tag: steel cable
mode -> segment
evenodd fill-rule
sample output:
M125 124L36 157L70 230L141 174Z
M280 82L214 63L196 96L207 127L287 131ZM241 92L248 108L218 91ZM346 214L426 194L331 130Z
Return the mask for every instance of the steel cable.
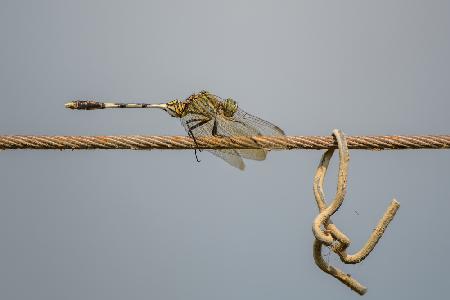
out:
M130 149L134 150L171 149L254 149L256 144L259 148L279 150L300 149L332 149L338 147L332 136L258 136L250 137L244 136L222 137L210 136L196 138L196 143L188 136L145 136L141 135L115 136L60 136L38 135L0 135L0 149L60 149L82 150L93 149ZM347 136L348 149L375 150L423 149L450 149L450 135L403 135L401 136Z

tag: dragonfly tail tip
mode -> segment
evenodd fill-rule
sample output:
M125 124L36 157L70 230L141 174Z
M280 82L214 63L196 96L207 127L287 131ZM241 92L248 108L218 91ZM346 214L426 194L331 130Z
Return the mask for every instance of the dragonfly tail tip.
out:
M71 101L64 104L65 108L71 109L75 109L76 107L76 105L74 101Z

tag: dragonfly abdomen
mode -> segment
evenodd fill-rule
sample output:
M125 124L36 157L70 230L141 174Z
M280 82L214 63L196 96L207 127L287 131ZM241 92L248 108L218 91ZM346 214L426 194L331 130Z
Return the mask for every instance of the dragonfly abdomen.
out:
M66 109L67 108L79 110L90 110L110 108L157 108L164 109L166 105L160 104L135 103L123 103L103 102L99 102L87 100L75 100L77 101L72 101L65 104Z

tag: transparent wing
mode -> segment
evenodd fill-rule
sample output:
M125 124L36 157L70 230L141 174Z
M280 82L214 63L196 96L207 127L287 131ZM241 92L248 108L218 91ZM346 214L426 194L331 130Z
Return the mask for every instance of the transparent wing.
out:
M206 150L209 152L218 157L222 159L234 167L239 168L237 169L244 170L245 168L245 164L242 158L238 152L236 151L238 150L230 149L225 149L221 150Z
M195 114L189 114L181 119L182 124L188 134L192 134L196 137L205 136L210 136L212 135L215 119L203 115ZM245 164L237 150L231 149L224 149L222 150L206 150L209 152L218 157L222 159L231 165L241 170L245 169Z
M240 123L245 124L246 127L251 127L257 131L262 135L277 136L285 135L283 130L277 126L267 121L255 116L248 113L239 108L233 117L232 116L233 120Z
M231 118L218 114L206 113L205 109L197 112L194 110L181 119L184 127L187 132L195 137L216 135L221 136L255 136L264 135L277 136L284 135L284 131L276 125L245 112L239 108L236 113ZM226 149L222 150L207 150L216 156L224 160L233 166L242 170L246 167L241 157L254 160L264 160L267 155L267 150L263 149ZM255 148L259 147L255 142Z
M238 122L233 119L230 119L220 115L216 116L217 124L217 134L220 136L257 136L261 134L257 129L247 124L242 122ZM267 155L267 151L263 149L235 149L242 157L249 159L256 160L260 161L265 159ZM259 147L255 142L255 148Z

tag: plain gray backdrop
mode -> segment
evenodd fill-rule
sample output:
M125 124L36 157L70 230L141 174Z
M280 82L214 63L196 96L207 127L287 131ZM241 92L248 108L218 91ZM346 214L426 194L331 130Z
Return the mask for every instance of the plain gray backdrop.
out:
M33 134L88 135L125 134L185 135L180 122L161 111L136 110L72 111L63 108L65 102L77 98L159 102L187 96L205 88L222 97L234 97L243 109L277 124L290 135L328 135L336 127L348 134L450 134L450 1L43 1L0 1L0 134ZM359 297L332 277L321 272L313 263L311 223L317 212L312 192L312 179L322 151L273 151L265 162L247 161L247 170L240 172L205 151L200 154L201 163L196 162L192 151L1 151L0 158L0 299L355 299ZM450 193L449 180L450 152L443 150L351 152L348 196L334 220L352 239L351 253L362 246L393 196L401 202L400 211L374 252L359 266L344 266L332 255L329 260L370 287L365 299L417 299L445 297L448 293L450 261L449 227ZM332 197L335 189L336 163L335 159L326 184L327 197Z

